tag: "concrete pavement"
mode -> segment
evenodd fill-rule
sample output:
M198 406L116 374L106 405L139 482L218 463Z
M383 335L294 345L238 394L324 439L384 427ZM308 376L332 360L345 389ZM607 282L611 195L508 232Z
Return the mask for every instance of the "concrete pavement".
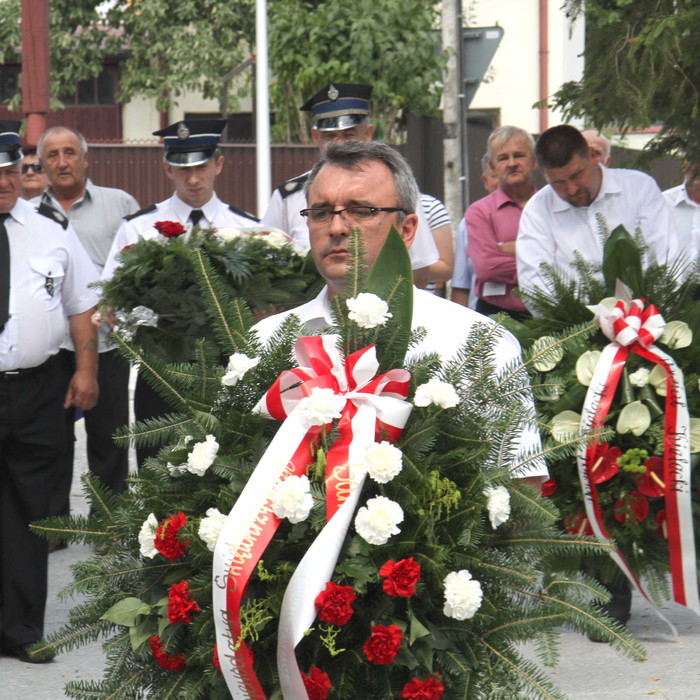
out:
M606 645L591 642L584 636L568 631L563 631L560 662L549 674L556 684L573 700L639 700L650 697L672 700L694 700L700 696L700 617L676 604L664 607L664 614L677 626L678 640L674 640L668 628L641 598L635 596L629 627L648 651L648 661L640 663L624 659ZM103 667L103 654L98 642L61 655L51 663L43 665L24 664L14 659L0 656L0 697L4 700L64 700L64 685L70 680L99 680ZM59 594L71 580L70 565L90 555L88 547L72 545L66 549L50 555L49 592L46 621L46 632L57 630L66 622L69 610L78 602L74 599L60 600ZM87 513L87 504L80 490L79 474L85 469L83 443L79 442L76 448L76 477L72 493L73 512ZM79 439L84 440L81 420L76 427Z

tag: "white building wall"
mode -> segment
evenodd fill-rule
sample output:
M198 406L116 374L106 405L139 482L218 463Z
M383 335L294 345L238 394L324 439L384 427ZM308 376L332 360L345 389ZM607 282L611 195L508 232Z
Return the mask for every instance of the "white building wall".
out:
M539 0L481 0L472 4L469 15L474 26L501 26L504 30L503 39L493 59L489 73L491 80L480 85L469 109L500 109L501 124L515 125L534 133L540 133L540 111L532 106L540 98L540 43ZM584 28L581 19L572 26L562 10L560 0L548 0L548 95L553 94L564 81L580 79L583 70ZM561 115L548 110L547 126L552 126L562 122Z

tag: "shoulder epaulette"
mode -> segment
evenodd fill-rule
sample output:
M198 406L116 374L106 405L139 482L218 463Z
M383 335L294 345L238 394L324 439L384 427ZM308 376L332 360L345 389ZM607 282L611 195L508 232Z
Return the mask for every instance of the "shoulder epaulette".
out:
M308 179L310 173L305 173L297 177L287 181L278 187L277 189L283 199L303 189L305 184Z
M236 214L240 215L258 222L261 221L257 217L252 214L234 206L229 204L228 206L231 211Z
M43 215L61 225L64 230L67 229L69 222L66 216L45 202L41 202L37 208L37 212L42 215Z
M153 211L157 208L157 204L152 204L124 217L124 220L129 221L142 215Z

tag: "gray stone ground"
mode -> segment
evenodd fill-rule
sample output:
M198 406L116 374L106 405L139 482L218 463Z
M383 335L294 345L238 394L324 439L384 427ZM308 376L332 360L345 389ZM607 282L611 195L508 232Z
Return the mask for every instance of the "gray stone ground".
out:
M700 618L686 609L674 604L664 607L664 613L677 627L678 640L674 641L669 629L640 597L635 597L629 627L646 648L648 655L647 662L634 662L622 657L605 645L591 642L584 636L563 630L560 663L549 672L553 680L572 700L636 700L653 697L675 700L695 700L700 697ZM99 680L103 667L103 655L98 642L60 656L51 663L44 665L25 664L6 657L0 657L0 700L61 700L67 697L64 692L65 683L72 680ZM70 565L88 556L90 552L87 547L71 545L68 549L50 555L49 592L46 621L47 633L59 629L65 622L75 600L61 601L57 596L71 580ZM75 512L87 513L87 504L80 491L79 475L85 468L83 443L79 442L76 449L76 477L72 494L72 507ZM82 442L84 438L81 420L76 428Z

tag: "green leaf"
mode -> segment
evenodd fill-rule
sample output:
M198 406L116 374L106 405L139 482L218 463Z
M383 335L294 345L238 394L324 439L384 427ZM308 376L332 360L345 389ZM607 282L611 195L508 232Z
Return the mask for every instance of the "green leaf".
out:
M415 616L411 615L410 620L410 631L409 644L413 644L417 639L430 635L430 632Z
M618 279L624 282L632 291L634 297L643 296L642 254L633 238L621 224L612 231L605 244L602 269L608 294L613 295L615 291L615 286Z
M120 625L130 627L135 626L138 617L142 615L148 615L151 611L151 606L134 597L128 597L118 602L104 613L100 618Z
M137 625L129 627L129 637L132 650L135 651L139 649L148 639L156 633L155 627L152 621L148 619L144 619ZM158 636L163 631L159 629L158 632Z

